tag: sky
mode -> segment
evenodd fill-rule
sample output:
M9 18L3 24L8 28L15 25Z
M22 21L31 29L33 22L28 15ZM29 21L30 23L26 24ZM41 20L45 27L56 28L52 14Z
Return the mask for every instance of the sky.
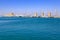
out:
M51 13L54 14L55 10L56 9L59 13L60 9L60 0L0 0L0 15L6 14L12 12L14 12L16 14L33 14L35 12L39 13L38 14L42 11L44 11L46 13L49 11L53 12Z

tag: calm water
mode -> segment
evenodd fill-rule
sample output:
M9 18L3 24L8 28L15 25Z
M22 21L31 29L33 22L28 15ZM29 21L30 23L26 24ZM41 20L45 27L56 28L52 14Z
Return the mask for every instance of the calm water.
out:
M0 40L60 40L60 19L58 18L19 18L15 17L14 19L14 17L10 18L6 18L2 17L0 19Z

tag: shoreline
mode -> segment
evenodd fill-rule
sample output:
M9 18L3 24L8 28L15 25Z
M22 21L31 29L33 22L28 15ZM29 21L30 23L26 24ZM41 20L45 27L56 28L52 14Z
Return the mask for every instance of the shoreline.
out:
M19 18L60 18L60 17L39 17L41 16L36 17L32 16L33 17L28 17L16 16L1 16L0 18L16 18L14 17Z

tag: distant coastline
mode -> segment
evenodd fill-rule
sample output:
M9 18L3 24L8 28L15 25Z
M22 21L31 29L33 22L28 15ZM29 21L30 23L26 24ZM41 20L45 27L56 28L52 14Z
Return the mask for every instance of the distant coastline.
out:
M31 16L33 17L23 16L25 17L21 16L0 16L0 17L7 18L15 18L13 17L22 18L60 18L60 17L45 17L37 16L39 17Z

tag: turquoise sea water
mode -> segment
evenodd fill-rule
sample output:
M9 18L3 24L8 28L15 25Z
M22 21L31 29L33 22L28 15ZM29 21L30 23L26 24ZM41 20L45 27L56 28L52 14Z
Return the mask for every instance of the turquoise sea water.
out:
M60 40L60 18L25 18L13 17L7 18L9 17L0 17L0 40Z

